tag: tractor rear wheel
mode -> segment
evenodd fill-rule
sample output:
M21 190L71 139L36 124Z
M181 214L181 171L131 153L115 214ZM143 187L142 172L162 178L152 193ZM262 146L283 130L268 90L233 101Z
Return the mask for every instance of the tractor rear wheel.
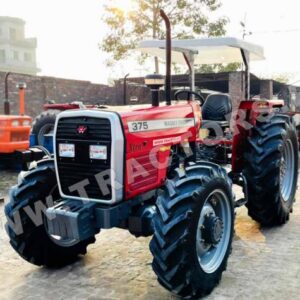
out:
M298 140L299 148L299 152L300 150L300 126L297 126L296 128L297 132Z
M10 200L5 207L5 212L7 220L6 229L10 239L10 243L16 252L23 258L29 262L38 266L57 267L62 267L75 261L79 255L86 255L87 246L95 241L94 237L85 241L79 242L64 240L48 235L45 225L46 217L43 215L44 209L49 205L50 195L53 201L59 200L59 194L57 188L57 183L54 168L54 162L50 159L46 159L38 162L36 167L32 169L19 179L19 184L10 190Z
M56 120L57 114L61 111L55 110L49 110L43 112L35 118L35 119L32 126L32 134L36 135L37 144L40 146L44 146L44 137L46 134L50 134L54 132L54 128Z
M256 126L251 130L251 134L248 139L244 156L245 162L244 174L248 183L248 188L249 200L247 205L249 215L256 221L265 226L270 226L281 225L287 222L295 200L295 195L297 187L298 171L298 147L297 132L292 118L282 115L275 115L267 122L257 122Z
M150 249L153 255L152 267L158 278L159 283L168 290L179 296L187 298L196 298L209 294L219 282L226 267L231 248L234 226L234 214L232 188L232 184L224 169L214 164L205 162L200 162L185 169L185 173L177 169L175 178L167 181L158 198L156 205L157 213L154 219L154 235L150 245Z

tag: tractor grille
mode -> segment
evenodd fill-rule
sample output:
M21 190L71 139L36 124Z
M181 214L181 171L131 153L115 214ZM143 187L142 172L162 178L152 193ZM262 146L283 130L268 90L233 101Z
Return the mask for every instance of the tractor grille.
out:
M88 199L101 200L112 200L112 192L110 183L111 155L111 146L112 144L110 120L102 118L86 117L70 117L60 119L57 126L56 137L56 156L59 180L62 191L65 196L80 197L79 191L70 191L70 187L80 184L84 185L84 189L88 196ZM102 160L90 159L90 145L107 146L107 160ZM75 144L75 158L65 158L59 156L59 144ZM106 184L101 189L95 177L101 173L102 177ZM82 135L78 131L79 126L83 126L88 129Z

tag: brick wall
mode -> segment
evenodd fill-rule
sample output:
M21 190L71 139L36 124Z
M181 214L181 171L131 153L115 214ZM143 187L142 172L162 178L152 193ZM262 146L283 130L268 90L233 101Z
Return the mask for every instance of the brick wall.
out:
M229 83L228 92L230 95L232 99L233 109L234 111L238 109L241 99L242 101L245 97L245 91L244 74L241 72L237 72L233 73L230 73L229 76Z
M271 80L261 80L260 83L260 98L263 99L272 99L274 94L273 87L273 81Z
M50 100L54 100L58 103L81 101L85 103L97 104L101 103L112 104L110 105L116 104L116 87L111 87L106 85L96 84L86 81L70 80L51 77L36 76L17 74L11 74L9 77L8 84L9 98L11 102L11 110L12 114L18 114L18 91L16 87L18 82L24 82L27 84L26 95L26 113L33 117L41 112L43 104ZM3 101L5 97L4 89L5 73L0 72L0 114L3 113Z
M18 91L16 87L17 83L24 82L27 84L26 95L26 113L31 116L34 117L42 111L43 104L50 100L54 100L58 103L63 103L67 102L80 101L87 104L97 104L120 105L124 105L124 88L123 79L116 80L114 86L109 86L100 84L96 84L86 81L71 80L51 77L16 74L10 74L8 83L9 97L11 104L11 112L18 115ZM221 74L221 79L225 82L220 85L220 81L216 81L218 74L213 74L212 82L217 82L220 92L229 92L233 100L233 105L235 109L238 107L240 100L244 98L244 81L242 72L231 73ZM150 89L143 84L144 78L128 78L126 104L136 104L151 103L151 96ZM262 94L271 98L271 93L272 81L261 81L258 79L251 82L252 87ZM0 72L0 114L3 114L4 84L5 73ZM129 101L133 97L139 100L137 103ZM162 91L161 96L163 102L164 94ZM281 90L281 86L276 89ZM208 74L205 75L209 79Z

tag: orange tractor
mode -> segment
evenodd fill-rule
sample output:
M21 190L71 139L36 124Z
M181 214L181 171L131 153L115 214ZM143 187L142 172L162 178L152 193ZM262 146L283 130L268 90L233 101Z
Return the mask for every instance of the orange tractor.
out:
M31 117L25 115L25 95L26 83L20 83L16 86L19 90L19 115L10 115L10 103L8 95L8 80L10 73L7 73L5 77L5 92L4 111L4 115L0 115L0 169L13 168L26 168L27 164L32 161L41 159L44 155L44 150L39 147L30 148L30 136L32 120Z

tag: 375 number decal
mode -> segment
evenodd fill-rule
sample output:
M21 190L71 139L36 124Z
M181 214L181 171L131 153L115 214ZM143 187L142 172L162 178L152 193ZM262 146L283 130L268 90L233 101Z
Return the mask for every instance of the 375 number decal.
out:
M131 128L132 132L145 131L149 129L149 127L148 122L132 122L131 124Z
M182 128L187 127L191 127L195 125L195 121L194 118L182 118L178 119L162 119L154 120L140 121L136 121L128 122L128 124L129 132L134 133L140 132L155 131L169 129Z

